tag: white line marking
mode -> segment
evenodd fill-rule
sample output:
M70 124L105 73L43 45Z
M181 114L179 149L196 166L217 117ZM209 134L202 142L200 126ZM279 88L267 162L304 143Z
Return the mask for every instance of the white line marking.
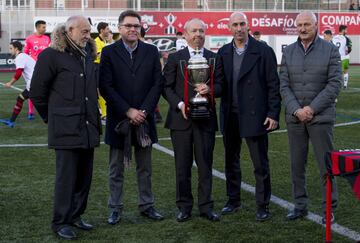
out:
M334 223L331 227L332 231L349 238L353 240L359 241L360 239L360 233L357 232L346 227L340 225L336 223ZM294 204L273 195L272 194L271 199L270 199L272 203L276 204L285 209L290 210L294 208ZM310 211L308 215L306 218L312 221L325 227L326 226L322 224L322 217L318 215L311 212ZM158 144L153 144L153 148L165 153L173 157L174 157L174 151L171 150ZM242 182L241 187L244 190L253 194L255 194L255 187L252 186L246 183ZM214 169L213 170L213 175L223 180L226 180L225 175L225 174L221 172Z
M355 121L343 123L335 124L334 127L340 127L353 125L360 124L360 119L359 121ZM286 133L287 131L287 129L283 129L281 130L277 130L270 133L270 134L275 133ZM162 141L169 141L172 139L169 137L163 137L165 138L160 138L157 140ZM216 135L216 138L221 138L224 136L220 135Z
M23 89L21 89L15 86L11 86L10 88L20 91L23 91ZM0 85L4 86L5 84L2 82L0 82Z

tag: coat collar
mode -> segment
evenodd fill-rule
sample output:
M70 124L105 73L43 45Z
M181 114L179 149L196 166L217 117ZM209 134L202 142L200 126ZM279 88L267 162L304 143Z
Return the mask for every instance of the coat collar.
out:
M239 80L251 70L256 63L260 55L261 44L252 37L249 34L248 44L247 48L244 54L244 60L245 60L242 64L239 77ZM232 80L233 66L233 58L234 50L233 41L225 46L224 53L224 64L225 72L229 78L229 81Z
M121 39L115 43L116 46L115 50L116 52L121 58L126 65L135 72L139 67L141 63L145 60L146 60L147 48L144 46L148 44L146 44L139 40L138 43L138 45L136 49L136 57L134 62L132 66L129 58L129 54L124 45L123 41Z

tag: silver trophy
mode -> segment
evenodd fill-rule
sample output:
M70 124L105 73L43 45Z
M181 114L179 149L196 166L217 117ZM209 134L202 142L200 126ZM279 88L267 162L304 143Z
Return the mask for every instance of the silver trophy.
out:
M203 83L207 84L211 81L210 76L210 65L208 63L207 59L200 55L200 51L197 50L195 55L189 59L187 68L188 72L188 84L195 88L199 85ZM189 99L189 114L190 118L195 119L205 119L210 118L211 112L211 107L209 103L209 99L208 98L197 93L196 96ZM212 58L214 60L210 60L209 59L210 63L216 60Z

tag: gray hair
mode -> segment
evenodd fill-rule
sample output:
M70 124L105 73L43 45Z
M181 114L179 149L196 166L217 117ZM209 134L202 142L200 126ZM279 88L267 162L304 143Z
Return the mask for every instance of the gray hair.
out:
M189 20L185 23L184 28L187 32L190 26L193 22L200 22L204 29L206 28L206 25L201 19L197 18L193 18Z
M79 23L79 22L83 21L87 21L88 23L88 18L87 20L84 16L80 15L73 15L75 16L70 16L65 23L65 30L68 32L70 28L76 27Z
M302 11L304 12L300 12L296 17L295 22L295 24L300 16L305 16L303 15L308 16L309 16L313 22L313 23L317 23L317 18L315 14L313 12L309 11Z

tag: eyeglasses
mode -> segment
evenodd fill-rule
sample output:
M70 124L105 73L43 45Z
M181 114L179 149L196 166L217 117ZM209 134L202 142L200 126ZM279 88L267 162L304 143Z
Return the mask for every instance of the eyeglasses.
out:
M132 29L130 28L139 29L141 28L141 25L137 24L122 24L119 26L123 26L127 29Z

